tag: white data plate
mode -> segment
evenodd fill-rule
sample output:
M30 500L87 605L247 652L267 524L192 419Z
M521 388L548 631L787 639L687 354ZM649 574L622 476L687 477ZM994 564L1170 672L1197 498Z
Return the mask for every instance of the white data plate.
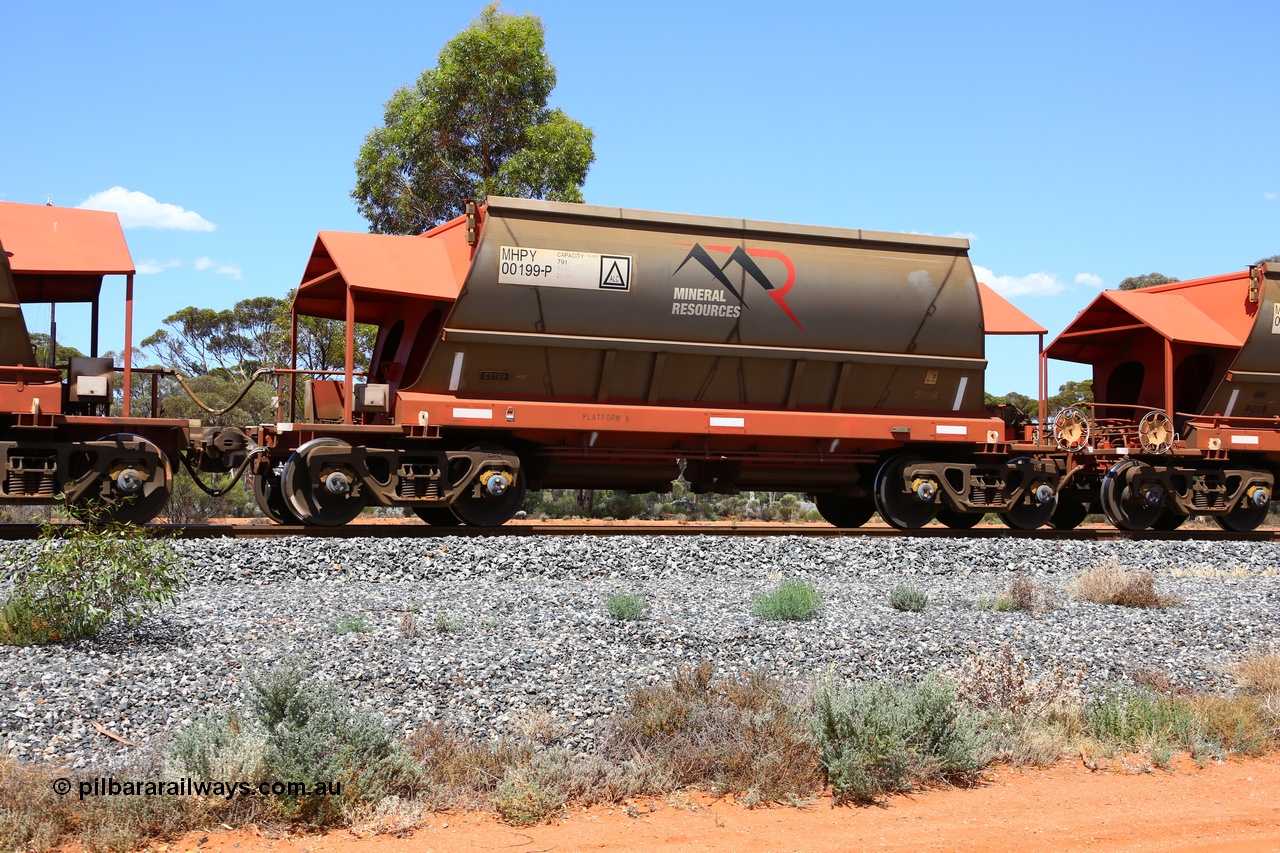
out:
M500 246L498 283L525 286L554 287L625 292L630 290L633 256L597 254L554 249Z

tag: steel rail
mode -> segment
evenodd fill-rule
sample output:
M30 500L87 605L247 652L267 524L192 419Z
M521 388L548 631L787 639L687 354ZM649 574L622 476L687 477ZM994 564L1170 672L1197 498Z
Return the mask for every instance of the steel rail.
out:
M981 526L962 531L934 525L906 532L878 524L857 528L837 528L825 525L691 523L644 523L610 522L591 524L515 522L496 528L430 526L413 520L402 523L354 523L339 527L285 526L268 523L248 524L154 524L147 527L158 536L188 539L224 538L239 539L270 539L288 537L323 538L434 538L448 536L483 537L536 536L584 536L605 537L628 536L684 536L757 537L798 536L812 538L837 538L858 537L881 538L904 537L953 539L970 538L989 539L994 538L1081 541L1242 541L1265 542L1280 541L1279 529L1263 529L1242 533L1200 527L1170 531L1126 531L1108 527L1086 527L1063 531L1048 529L1025 531L996 526ZM40 537L43 526L34 524L0 524L0 540L31 540ZM79 525L55 524L51 528L55 536Z

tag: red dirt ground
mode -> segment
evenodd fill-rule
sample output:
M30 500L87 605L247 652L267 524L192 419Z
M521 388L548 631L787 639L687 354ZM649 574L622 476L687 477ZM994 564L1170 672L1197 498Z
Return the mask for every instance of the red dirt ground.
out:
M456 813L431 815L410 837L361 837L344 830L321 835L298 835L253 828L248 831L190 834L154 850L210 853L469 853L483 851L659 851L715 850L751 853L774 851L1010 851L1021 853L1060 851L1280 851L1280 756L1229 763L1200 769L1185 761L1172 771L1126 772L1119 761L1108 772L1091 772L1078 761L1040 770L993 772L985 784L969 790L948 789L892 798L886 807L834 807L824 798L804 808L777 807L748 810L730 801L698 796L636 802L632 808L604 807L573 810L552 824L532 827L508 827L489 815Z

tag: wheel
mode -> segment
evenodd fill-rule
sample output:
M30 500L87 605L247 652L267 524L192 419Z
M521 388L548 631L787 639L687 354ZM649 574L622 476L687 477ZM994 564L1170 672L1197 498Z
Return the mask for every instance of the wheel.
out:
M1139 497L1126 482L1126 477L1130 469L1146 467L1141 463L1127 459L1116 464L1105 475L1100 488L1099 500L1106 515L1113 525L1120 529L1138 531L1149 529L1156 521L1164 510L1161 504L1150 505L1144 502L1139 502Z
M824 519L838 528L857 528L869 521L876 511L875 499L871 497L854 497L825 494L820 494L815 497L817 509Z
M422 521L431 526L448 527L458 526L460 522L449 508L433 507L414 507L413 511Z
M1034 530L1048 523L1053 515L1059 499L1055 494L1050 501L1040 503L1030 490L1014 506L1000 515L1002 522L1011 529L1026 530ZM1014 463L1023 461L1032 462L1028 457L1020 457L1010 461ZM1031 485L1035 485L1034 478Z
M881 467L876 477L875 498L877 510L885 522L898 529L916 529L925 525L934 518L939 509L935 484L933 494L934 500L922 501L913 493L903 489L902 473L906 467L922 461L917 456L901 455L889 459Z
M281 525L297 525L302 523L284 499L280 476L276 471L272 470L264 475L254 475L253 480L253 492L256 503L267 518Z
M319 465L318 477L312 474L312 463L327 456L320 451L331 449L349 449L350 445L335 438L317 438L300 446L286 461L281 476L283 498L287 506L303 524L318 526L341 526L358 517L368 502L362 497L352 496L350 490L337 494L326 485L326 479L338 475L337 481L345 478L349 484L353 478L339 461Z
M1234 509L1223 515L1215 515L1214 519L1218 526L1224 530L1232 532L1249 532L1257 528L1265 519L1270 507L1269 502L1259 507L1249 502L1243 502Z
M1188 520L1188 516L1176 512L1172 510L1165 509L1152 525L1152 529L1159 531L1172 531L1178 529Z
M450 507L457 520L468 525L478 527L497 527L508 521L521 509L526 492L524 470L520 468L514 481L508 484L504 492L497 496L490 494L481 483L477 482L466 489ZM500 446L485 443L464 448L469 451L482 451L505 454L510 452Z
M82 495L67 507L73 515L86 523L99 524L120 523L147 524L163 511L172 492L173 479L172 466L163 451L151 441L134 434L123 433L106 436L98 441L118 443L135 442L140 445L138 455L134 457L127 453L120 456L101 479L110 484L107 495L100 492ZM140 477L142 481L135 491L127 492L122 484L136 483ZM151 453L160 461L153 466L148 464Z
M974 528L984 517L985 513L965 513L952 510L944 506L939 508L935 519L948 528L960 530Z
M1054 512L1049 521L1051 527L1058 530L1069 530L1074 529L1082 523L1089 513L1089 507L1087 503L1079 500L1069 500L1060 498L1057 502Z

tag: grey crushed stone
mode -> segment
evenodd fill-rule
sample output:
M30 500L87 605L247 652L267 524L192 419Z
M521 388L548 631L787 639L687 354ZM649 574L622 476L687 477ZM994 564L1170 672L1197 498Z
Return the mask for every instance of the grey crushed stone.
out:
M97 638L43 647L0 647L0 751L24 760L100 768L121 757L127 748L96 731L94 722L122 737L150 746L199 716L236 707L245 697L249 676L288 660L341 685L354 701L373 709L404 733L437 721L481 737L512 732L533 714L549 714L561 727L571 748L587 752L634 688L668 681L678 668L709 660L722 675L763 669L803 688L822 672L848 679L909 679L958 666L967 656L1012 642L1038 672L1053 666L1086 667L1085 689L1095 692L1151 669L1193 689L1229 691L1227 667L1247 654L1277 650L1280 578L1260 576L1280 566L1280 544L1144 541L1100 543L996 539L631 537L537 537L501 538L198 540L175 543L188 560L194 583L181 600L135 630L115 625ZM1158 591L1182 597L1181 607L1141 610L1077 602L1065 590L1080 571L1108 558L1156 573ZM786 578L805 578L826 598L818 617L806 622L763 622L750 614L752 599ZM1040 613L979 611L976 601L1002 593L1020 572L1058 595L1059 608ZM616 592L641 593L649 601L645 619L633 623L610 620L603 601ZM918 586L930 596L923 613L901 613L888 607L888 592L900 582ZM0 576L6 577L36 546L32 543L0 543ZM362 615L370 631L334 634L335 619ZM1255 577L1173 577L1172 572L1213 573L1240 568ZM403 637L400 623L414 611L420 635ZM437 616L454 623L458 630L435 631Z

